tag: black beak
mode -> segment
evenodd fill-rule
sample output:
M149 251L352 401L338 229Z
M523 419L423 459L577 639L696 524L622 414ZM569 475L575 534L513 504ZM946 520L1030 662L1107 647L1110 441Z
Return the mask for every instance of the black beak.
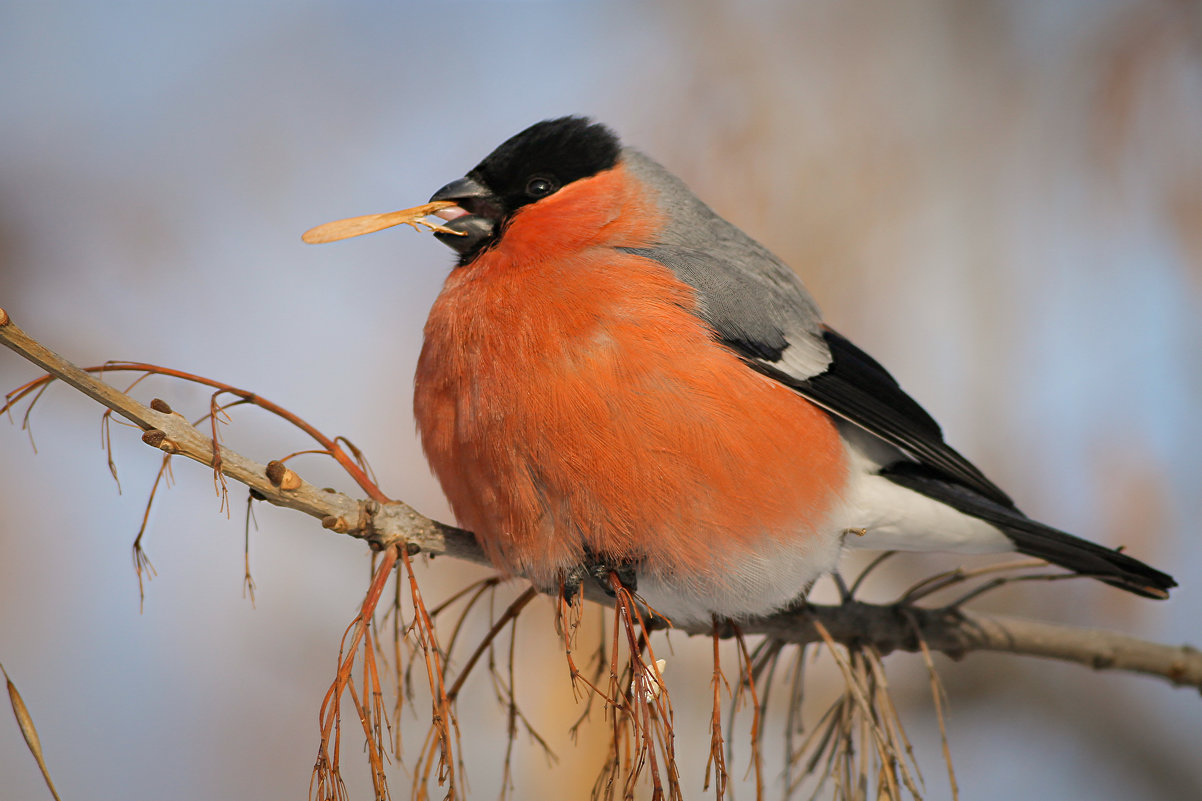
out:
M498 222L504 213L496 197L481 183L470 177L464 177L447 184L432 195L429 202L451 201L468 213L444 223L444 227L463 234L461 235L435 232L435 237L461 255L461 263L466 263L493 238Z
M491 198L491 192L478 182L468 176L451 182L440 189L431 196L430 202L443 201L449 201L456 202L462 200Z

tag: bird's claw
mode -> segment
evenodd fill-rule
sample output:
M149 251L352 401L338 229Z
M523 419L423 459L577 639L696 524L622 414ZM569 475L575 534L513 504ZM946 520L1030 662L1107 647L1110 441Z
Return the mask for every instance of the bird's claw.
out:
M563 598L569 602L579 594L585 579L592 578L609 597L615 597L616 593L610 576L615 576L623 587L633 593L637 589L637 570L635 564L603 558L590 553L586 553L585 561L564 573L561 582L561 591Z

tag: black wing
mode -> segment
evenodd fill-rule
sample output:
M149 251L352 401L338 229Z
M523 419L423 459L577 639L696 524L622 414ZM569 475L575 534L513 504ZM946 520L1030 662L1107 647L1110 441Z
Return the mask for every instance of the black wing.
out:
M823 335L832 355L832 361L825 372L800 380L786 374L773 375L820 406L894 445L922 464L994 502L1013 509L1014 502L972 463L944 442L940 427L921 406L910 397L881 365L849 341L831 329L824 328ZM761 361L752 365L770 375L774 374L771 367Z

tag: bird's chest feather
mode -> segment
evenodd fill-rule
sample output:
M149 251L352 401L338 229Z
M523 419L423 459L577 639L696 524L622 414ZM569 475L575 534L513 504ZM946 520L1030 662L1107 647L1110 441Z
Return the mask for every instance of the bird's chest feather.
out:
M638 562L659 576L709 576L742 552L816 528L837 499L846 477L845 454L828 416L785 387L750 370L731 352L714 341L706 324L693 314L693 292L659 264L611 250L597 249L552 264L518 266L482 260L453 274L431 312L417 374L415 409L425 451L461 523L475 532L496 563L547 585L589 551Z

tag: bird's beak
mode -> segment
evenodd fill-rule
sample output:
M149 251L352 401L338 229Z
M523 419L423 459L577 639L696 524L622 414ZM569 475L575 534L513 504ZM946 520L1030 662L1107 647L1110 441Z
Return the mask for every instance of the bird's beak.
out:
M450 182L431 196L431 203L448 203L455 204L436 211L436 215L447 221L442 231L435 231L435 237L462 255L471 254L492 238L504 213L500 202L490 190L477 180L469 176Z

